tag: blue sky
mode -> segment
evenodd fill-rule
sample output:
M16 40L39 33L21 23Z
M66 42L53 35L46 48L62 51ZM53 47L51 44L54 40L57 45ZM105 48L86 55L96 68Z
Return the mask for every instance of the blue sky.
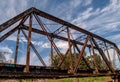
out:
M109 40L115 42L119 47L120 43L120 39L119 41L120 35L120 0L63 0L65 1L61 0L0 0L0 24L1 24L9 19L26 10L32 7L36 7L36 8L48 13L55 16L65 20L66 21L70 22L82 28L94 33L103 37ZM12 41L15 41L15 36L13 35L9 38L2 43L0 43L1 50L7 50L13 54L14 54L14 49ZM47 47L49 46L43 42L45 41L40 41L42 42L33 42L37 45L41 45L43 44L45 45L41 48L37 46L36 47L41 49L38 50L45 51L42 48ZM24 62L25 56L20 57L22 58L19 57L19 62ZM21 42L21 49L25 47L23 46L27 43ZM12 59L13 57L13 55L7 55L8 59ZM58 46L64 49L65 48L65 44L64 46ZM45 58L43 59L48 60L48 56ZM37 59L35 58L33 62L36 62ZM21 52L24 54L22 50ZM32 56L35 57L35 55ZM1 33L0 36L2 35ZM60 43L59 41L58 43Z

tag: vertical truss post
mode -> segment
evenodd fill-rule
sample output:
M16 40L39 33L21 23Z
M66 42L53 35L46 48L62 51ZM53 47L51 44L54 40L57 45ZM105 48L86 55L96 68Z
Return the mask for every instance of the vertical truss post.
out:
M53 66L53 48L52 41L51 42L50 40L51 50L51 63ZM52 38L51 36L51 41L52 39Z
M17 39L16 43L16 47L14 60L14 64L18 63L17 62L18 50L19 45L20 33L20 29L18 29Z
M78 58L75 64L75 69L74 67L73 73L76 73L77 71L78 66L80 63L81 58L82 59L84 53L88 40L89 42L89 37L88 35L85 41L81 51L79 55L78 54Z
M95 66L95 72L98 73L98 66L95 55L94 47L92 41L90 40L92 50L93 56L93 60L94 58L93 62Z
M109 69L113 74L114 70L111 65L109 61L107 59L104 53L100 47L99 49L99 47L95 40L92 38L92 40L100 54L105 62Z
M27 51L26 64L26 70L24 71L29 72L29 68L30 60L30 51L31 39L32 27L32 14L30 14L29 27L28 37L27 38L28 42L27 47Z
M71 46L70 37L70 31L68 27L67 26L67 30L68 42L69 49L70 59L70 72L74 73L73 72L73 58L71 48L70 44Z

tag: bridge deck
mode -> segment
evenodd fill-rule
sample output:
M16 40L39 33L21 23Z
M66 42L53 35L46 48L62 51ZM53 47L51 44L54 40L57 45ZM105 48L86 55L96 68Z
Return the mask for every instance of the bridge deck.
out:
M30 66L30 72L28 73L24 72L25 65L10 64L0 63L0 78L61 78L76 77L81 77L96 76L114 76L116 74L120 74L120 71L118 70L117 69L115 74L111 73L107 70L99 70L99 73L97 74L94 73L95 70L94 69L92 70L77 70L77 73L73 74L68 73L68 70L65 70L52 67L36 66Z

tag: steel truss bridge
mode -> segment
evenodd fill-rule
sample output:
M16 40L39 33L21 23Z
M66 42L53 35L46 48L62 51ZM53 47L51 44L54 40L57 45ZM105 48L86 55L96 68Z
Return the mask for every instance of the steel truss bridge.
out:
M0 44L5 41L8 37L15 33L16 33L16 45L14 60L14 64L2 63L0 63L0 78L52 78L73 77L79 77L98 76L112 76L119 79L120 75L120 70L119 70L115 67L114 62L116 59L119 63L117 64L120 64L120 51L117 45L114 43L97 35L83 29L77 26L58 18L35 8L31 8L4 23L0 25L0 34L1 32L0 40ZM58 67L51 66L47 66L46 62L43 60L42 56L35 47L34 43L32 41L35 37L35 40L39 40L39 37L36 37L36 34L41 37L41 36L45 36L42 38L46 38L49 44L51 59L53 59L53 56L55 52L60 58L60 60L57 66ZM26 64L24 65L17 64L19 51L20 41L21 36L25 38L27 42L26 45ZM42 65L40 66L36 66L30 65L31 48L33 50L40 61ZM67 46L67 49L64 50L64 52L59 48L57 42L60 41L64 44L65 42ZM95 57L93 56L97 53L98 54L102 60L102 66L100 70L99 68L99 63ZM66 61L65 60L68 56L69 55L70 59L69 57L70 64L67 69L62 69L62 65L67 65ZM79 66L81 63L83 60L86 65L86 69L80 69ZM88 62L85 55L85 52L91 56L91 62ZM75 58L73 57L73 53L74 55L78 54L79 55Z

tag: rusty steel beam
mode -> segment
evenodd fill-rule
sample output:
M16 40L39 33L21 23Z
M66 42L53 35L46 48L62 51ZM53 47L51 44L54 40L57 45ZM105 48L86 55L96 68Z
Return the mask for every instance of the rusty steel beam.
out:
M46 32L35 28L32 28L32 32L44 35L46 36L47 35L53 38L56 38L64 41L68 41L68 38L66 38L62 36L61 36L51 33ZM71 42L74 43L81 45L85 44L84 43L74 40L72 40L70 39ZM29 27L25 25L21 26L22 29L28 30ZM91 47L92 46L88 44L87 47ZM93 47L96 49L97 49L95 46Z
M88 63L86 59L85 60L84 55L82 58L83 60L86 64L89 69L91 69L91 68ZM79 53L81 52L81 51L75 43L74 44L74 45Z
M34 8L31 8L27 10L20 14L15 17L14 17L6 22L0 25L0 32L4 31L6 29L10 26L17 22L18 21L25 17L31 13L32 13Z
M53 64L53 51L52 40L53 42L52 36L51 39L52 41L50 42L51 50L51 56L50 54L51 58L52 63L51 61L52 66Z
M49 36L45 26L44 25L39 17L35 14L34 15L37 21L41 27L44 32L46 32L46 35L48 39L52 44L52 45L55 49L58 55L59 55L62 61L63 57L63 56L59 49L58 49L56 45L51 37L52 36ZM64 62L65 64L66 66L66 62Z
M73 78L87 77L102 77L109 76L109 77L113 76L117 76L117 74L109 73L95 74L88 73L82 74L73 74L75 75L64 73L63 74L59 73L58 74L56 73L51 72L53 73L46 72L48 73L15 73L17 72L13 73L9 73L11 72L6 73L2 72L4 73L1 73L0 78L3 79L54 79L67 78L71 78L75 77ZM118 80L120 76L120 75L119 75Z
M108 67L111 72L114 72L114 70L111 65L110 62L109 62L101 48L99 48L99 47L95 40L92 38L92 40L94 44L97 48L100 54Z
M46 32L33 28L32 27L32 32L45 35L47 34L48 36L59 39L66 41L68 41L68 39L64 37L60 36L50 33ZM75 40L71 40L71 42L77 44L82 45L84 44L80 42ZM21 27L23 29L28 30L28 26L23 25L25 26ZM84 60L88 67L89 68L90 68L88 64L87 63L87 62L83 56L83 60ZM87 47L91 47L91 45L87 45ZM95 46L94 48L96 49ZM79 52L80 52L80 51L79 50ZM60 65L59 64L59 66L60 66Z
M30 14L29 25L29 30L27 40L28 40L27 47L27 51L26 56L27 54L26 59L26 67L25 72L29 72L29 68L30 60L30 50L31 40L32 28L32 14Z
M68 27L67 26L67 30L68 42L69 49L70 59L70 72L74 73L73 72L73 58L72 54L71 47L70 35L70 31Z
M78 58L75 63L75 67L73 71L73 73L76 73L78 68L78 64L79 65L84 53L84 51L87 45L87 43L89 40L90 39L88 35L85 41L81 51L78 56Z
M46 29L40 18L36 15L34 14L35 17L37 21L41 27L44 32L46 32L46 35L48 39L52 44L52 45L55 49L62 60L63 57L61 53L51 38L48 34Z
M1 37L0 38L0 42L1 42L5 39L16 31L17 31L18 28L23 25L23 23L27 20L28 16L26 16L20 21L22 22L18 23L20 24L15 27L10 31L5 34ZM0 29L1 29L1 28L0 27Z
M20 30L19 28L17 36L16 47L14 60L14 64L18 63L17 62L18 50L19 44L20 34Z
M66 30L66 26L65 28L64 25L58 28L58 29L53 32L53 34L59 34L64 31Z
M97 74L98 72L98 65L97 60L95 56L95 53L93 44L91 40L90 39L91 47L93 55L93 62L95 66L95 70ZM90 56L91 55L92 55L91 53ZM91 57L92 57L92 56L91 56Z
M32 43L31 41L30 44L30 45L37 56L40 61L43 65L43 66L47 66L46 65L42 58ZM22 30L22 32L24 35L27 40L27 36L26 33Z
M71 55L70 59L72 64L73 61L72 59L72 55L71 48L74 43L77 46L77 44L81 45L83 46L81 52L78 47L75 48L77 49L79 53L78 58L75 63L75 68L73 69L73 73L77 73L76 72L78 68L79 63L80 65L80 61L83 57L83 59L88 67L90 69L91 69L89 65L87 63L83 55L86 47L92 48L93 49L97 49L100 54L108 67L112 74L113 72L114 74L114 70L111 65L104 53L102 49L99 46L99 44L97 44L96 39L100 41L102 41L106 43L114 46L118 54L117 53L119 61L120 59L120 51L116 44L112 42L97 35L85 30L80 28L77 26L63 20L46 13L39 10L35 8L31 8L27 10L13 18L4 23L0 25L0 32L1 32L8 28L12 25L19 21L21 21L18 26L11 30L7 33L1 37L0 38L0 42L1 42L9 36L19 29L24 29L30 32L28 32L27 40L28 42L27 47L27 51L26 55L27 53L26 62L26 72L29 72L30 56L30 48L31 46L37 55L38 53L34 46L31 42L31 40L32 32L33 32L45 35L47 37L51 44L51 52L53 55L53 50L52 48L53 46L60 57L62 61L60 64L61 66L63 62L66 62L64 61L69 51ZM46 28L39 17L40 16L53 21L60 24L66 27L67 29L68 27L67 32L68 37L66 39L64 36L60 36L55 33L58 33L63 32L61 31L66 29L63 29L59 28L59 29L52 33L47 32ZM56 38L61 40L68 41L69 48L68 49L66 52L65 56L63 56L57 47L52 38ZM87 37L84 43L83 43L79 41L70 39L70 36L69 29L72 29L81 33L82 33L87 36ZM32 28L32 15L36 16L35 17L35 18L39 24L39 26L43 29L41 30L37 30L39 29ZM16 45L16 52L15 56L17 57L18 51L19 40L19 36L20 32L18 30L18 35ZM29 26L26 26L23 24L30 15L29 24ZM89 43L88 42L91 36L92 38L92 42L93 40L94 45L90 46L92 45ZM17 59L15 59L15 62L17 62ZM40 59L39 56L38 58ZM73 67L72 65L70 66Z
M65 60L65 59L67 56L72 46L72 44L70 44L70 46L67 50L60 64L58 64L58 67L61 67L63 63Z
M49 14L39 10L35 8L33 8L34 13L38 15L53 21L66 26L70 28L83 33L87 35L89 35L93 37L106 42L110 44L114 44L112 45L116 44L112 42L97 35L83 29L77 26L63 20Z
M2 36L0 38L0 42L1 42L11 35L15 32L17 31L20 26L19 25L17 26Z

